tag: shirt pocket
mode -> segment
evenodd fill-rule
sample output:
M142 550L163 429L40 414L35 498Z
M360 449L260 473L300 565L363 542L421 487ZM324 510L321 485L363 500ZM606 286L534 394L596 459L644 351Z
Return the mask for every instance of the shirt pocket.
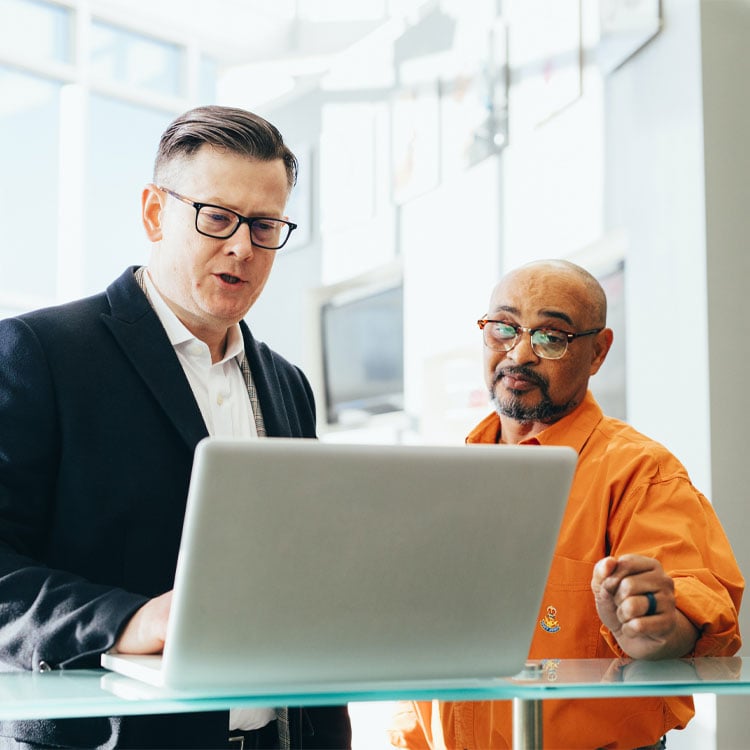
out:
M577 560L558 555L554 555L536 623L529 656L533 659L576 658L596 658L599 639L600 622L595 606L590 584L595 563Z

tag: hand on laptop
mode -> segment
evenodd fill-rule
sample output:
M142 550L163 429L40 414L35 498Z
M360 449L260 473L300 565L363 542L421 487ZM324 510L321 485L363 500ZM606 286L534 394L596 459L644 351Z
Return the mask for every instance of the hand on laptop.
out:
M115 644L115 649L120 653L143 654L162 653L165 641L167 625L172 599L172 590L150 600L136 611L126 625Z
M601 560L595 566L591 584L600 618L605 626L609 628L620 646L630 657L640 659L652 659L679 658L691 651L699 633L689 620L676 608L673 579L665 573L658 560L641 555L627 554L618 558L608 557Z

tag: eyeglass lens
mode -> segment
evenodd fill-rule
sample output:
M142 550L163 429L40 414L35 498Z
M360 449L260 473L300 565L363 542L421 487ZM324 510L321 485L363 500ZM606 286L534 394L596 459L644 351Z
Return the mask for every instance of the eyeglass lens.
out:
M201 233L218 238L226 238L233 234L240 222L240 218L230 211L215 206L202 206L197 214L196 227ZM275 249L284 245L291 231L290 226L284 221L263 218L257 219L250 220L250 230L252 242L256 245L270 249Z
M568 344L567 336L553 329L535 329L531 334L531 344L533 352L540 357L548 359L556 359L561 357L565 354ZM509 351L516 345L518 338L523 332L508 324L487 322L483 329L485 344L490 348L502 351Z

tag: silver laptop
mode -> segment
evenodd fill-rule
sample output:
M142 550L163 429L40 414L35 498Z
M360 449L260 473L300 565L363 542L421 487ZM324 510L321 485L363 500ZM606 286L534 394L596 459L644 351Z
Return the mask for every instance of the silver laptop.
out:
M430 681L512 676L522 669L540 612L541 599L576 462L574 450L564 447L479 445L447 447L330 444L304 439L235 440L207 438L198 445L192 474L164 656L139 657L107 653L101 658L104 667L149 683L179 689L240 689L247 693L293 688L326 691L337 685Z

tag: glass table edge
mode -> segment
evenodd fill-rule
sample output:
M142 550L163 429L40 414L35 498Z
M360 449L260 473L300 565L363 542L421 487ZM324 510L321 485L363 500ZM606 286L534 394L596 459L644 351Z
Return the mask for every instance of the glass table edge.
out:
M152 714L226 710L230 708L254 706L337 705L344 703L413 700L476 701L521 699L529 700L686 695L701 693L728 694L750 694L750 681L741 668L746 660L737 658L740 667L734 677L714 679L677 679L661 682L651 679L623 681L584 680L579 682L505 678L364 683L329 686L324 690L299 689L250 694L228 689L211 693L192 691L178 691L146 686L128 678L119 679L120 694L105 686L112 674L102 669L57 671L43 674L25 673L0 673L0 720L15 720Z

